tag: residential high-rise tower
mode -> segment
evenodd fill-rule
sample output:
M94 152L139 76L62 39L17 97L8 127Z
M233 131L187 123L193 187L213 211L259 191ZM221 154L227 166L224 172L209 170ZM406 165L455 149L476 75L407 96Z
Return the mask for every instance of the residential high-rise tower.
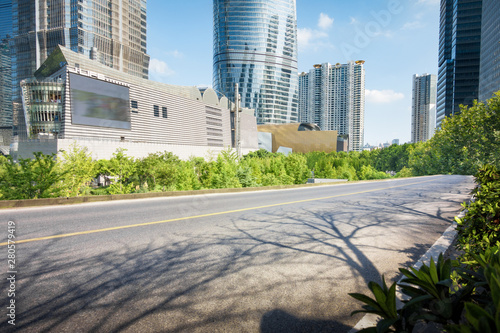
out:
M317 65L307 73L299 74L299 89L300 121L317 124L323 130L337 130L339 135L348 135L348 151L361 151L364 143L364 119L365 97L365 78L364 61L351 61L346 64L340 64L332 65L328 63Z
M296 122L298 118L298 104L297 43L296 0L270 0L266 1L256 0L214 0L214 44L213 65L214 71L213 86L218 93L227 96L231 102L235 100L235 83L239 83L239 91L242 107L254 109L258 124Z
M13 73L14 125L20 135L24 133L20 95L20 80L30 78L52 51L59 44L110 67L132 75L148 79L149 57L146 53L146 0L110 0L106 1L90 0L12 0L13 39L11 44L13 48L12 53Z
M434 135L436 122L436 75L430 74L426 74L422 75L413 75L412 109L411 136L412 143L420 142L424 142L430 139Z

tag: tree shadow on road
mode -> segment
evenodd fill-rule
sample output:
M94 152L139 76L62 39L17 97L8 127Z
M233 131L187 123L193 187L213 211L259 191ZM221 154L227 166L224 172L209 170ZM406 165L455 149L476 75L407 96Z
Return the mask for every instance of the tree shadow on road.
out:
M19 268L16 295L16 331L37 332L212 332L224 330L228 332L320 332L324 331L347 332L359 317L351 318L349 313L360 306L348 298L347 292L366 292L367 281L380 281L380 274L388 274L391 280L397 277L397 266L419 258L434 241L422 233L428 229L437 237L448 224L449 210L433 211L424 205L427 199L423 198L420 203L409 205L396 197L381 197L375 202L341 200L318 202L307 205L247 213L217 227L205 234L184 231L178 236L158 227L148 243L116 239L108 240L107 250L90 236L84 236L91 245L73 254L71 238L41 241L29 246L18 246ZM4 320L0 325L1 332L11 328ZM2 290L8 289L5 279L0 284ZM5 304L6 296L4 292L1 303ZM391 214L399 219L387 219Z
M306 319L299 318L280 309L276 309L265 313L260 324L260 333L305 333L340 332L347 332L353 327L344 325L335 321L328 320Z

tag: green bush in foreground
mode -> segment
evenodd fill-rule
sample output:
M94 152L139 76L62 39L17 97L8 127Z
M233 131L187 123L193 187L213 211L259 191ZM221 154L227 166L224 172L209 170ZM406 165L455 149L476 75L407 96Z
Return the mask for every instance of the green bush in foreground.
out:
M476 174L475 179L478 184L473 191L474 200L469 203L462 204L466 213L463 218L456 218L458 235L458 248L465 252L462 259L464 261L472 260L472 255L484 253L489 248L500 242L500 172L494 166L486 165Z
M500 252L496 246L486 255L474 257L480 265L476 272L470 272L463 268L457 269L464 275L468 275L468 282L457 285L453 284L452 260L444 260L442 254L436 263L431 257L430 265L424 265L418 270L411 267L411 271L402 268L401 271L406 277L400 285L404 293L410 296L409 300L403 301L403 307L398 309L396 303L396 282L388 289L384 277L381 285L374 282L369 282L369 288L375 298L356 293L348 294L352 297L364 303L361 310L353 311L351 315L358 313L369 313L378 315L381 319L377 322L376 326L364 328L359 332L372 332L376 333L395 332L412 332L419 326L418 331L426 331L426 327L433 327L445 332L481 333L490 332L500 332Z

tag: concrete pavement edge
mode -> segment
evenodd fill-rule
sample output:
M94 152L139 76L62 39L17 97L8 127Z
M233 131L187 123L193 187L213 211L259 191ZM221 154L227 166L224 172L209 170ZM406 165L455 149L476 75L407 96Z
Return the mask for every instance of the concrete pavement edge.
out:
M457 236L457 231L456 229L457 225L454 221L445 231L443 234L432 246L413 266L414 268L418 269L424 264L429 264L431 257L437 259L440 253L445 253L452 245ZM376 326L377 321L381 318L377 316L372 314L366 314L348 333L354 333L359 331L364 328ZM397 300L401 305L404 298L405 298L403 294L399 291L397 293ZM458 217L461 218L465 215L465 211L461 211ZM404 277L403 277L398 281L398 285L399 284Z

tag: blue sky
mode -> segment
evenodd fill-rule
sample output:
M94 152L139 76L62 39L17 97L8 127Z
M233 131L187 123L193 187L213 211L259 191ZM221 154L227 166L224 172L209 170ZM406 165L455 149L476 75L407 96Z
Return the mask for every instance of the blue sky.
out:
M439 0L297 0L297 12L299 47L299 72L308 71L316 64L328 62L334 64L338 62L344 63L350 60L365 60L366 83L365 128L365 142L373 145L397 139L402 143L410 140L412 78L413 74L437 74L437 62L439 19ZM148 39L148 53L151 57L150 70L150 79L176 85L212 86L213 20L212 1L208 0L149 0L147 5Z

